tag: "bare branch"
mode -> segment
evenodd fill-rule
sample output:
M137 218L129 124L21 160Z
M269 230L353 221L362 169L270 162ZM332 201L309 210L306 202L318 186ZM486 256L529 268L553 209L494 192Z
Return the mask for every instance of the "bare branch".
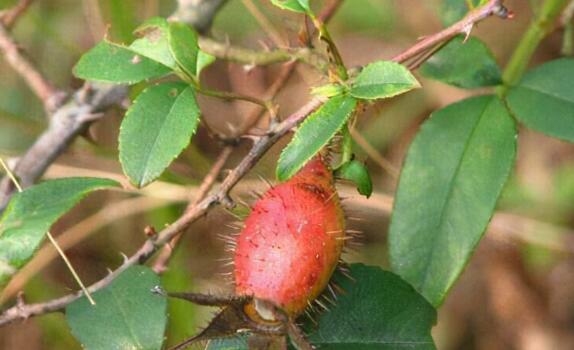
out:
M28 8L34 0L20 0L15 6L7 10L0 12L0 23L7 29L12 28L18 19Z
M219 10L228 0L178 0L178 7L174 14L170 18L187 23L193 26L198 32L203 33L210 28L215 16Z
M18 44L13 39L5 26L0 23L0 51L4 56L7 62L11 65L13 69L21 75L35 94L42 102L46 111L52 111L57 105L63 94L58 91L39 71L31 61L20 48Z
M396 56L392 58L393 61L403 63L410 59L418 56L436 45L449 40L458 35L461 34L469 35L475 24L493 15L503 18L509 17L509 13L502 4L502 0L489 0L486 4L472 11L461 20L439 32L426 37L413 46Z

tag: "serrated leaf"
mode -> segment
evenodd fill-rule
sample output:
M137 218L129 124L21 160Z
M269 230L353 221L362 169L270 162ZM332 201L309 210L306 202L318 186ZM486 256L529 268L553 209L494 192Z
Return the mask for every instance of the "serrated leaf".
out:
M375 267L358 264L352 264L349 269L353 280L341 275L334 275L334 282L345 291L338 296L335 305L331 307L331 311L321 313L318 317L318 330L310 326L309 341L320 349L337 349L360 350L365 349L402 350L406 349L417 350L436 349L431 334L431 329L436 320L436 312L430 304L407 283L394 274Z
M128 48L121 45L115 44L104 40L82 56L74 68L74 72L75 76L82 79L115 83L133 84L145 80L161 77L171 72L170 68L149 58L135 52Z
M439 10L440 19L445 27L449 26L455 23L463 18L470 10L468 6L467 0L443 0ZM479 6L482 0L471 0L472 5L475 7Z
M310 159L320 151L345 124L355 109L357 102L353 97L345 95L340 95L330 99L305 120L296 132L291 141L282 152L278 162L277 171L277 176L280 181L284 181L288 179L304 166Z
M310 7L309 0L270 0L274 5L282 9L300 13L312 14Z
M64 178L44 182L26 189L22 192L14 195L5 210L0 220L0 286L4 285L14 273L30 259L44 240L45 234L56 221L89 193L106 187L117 186L115 181L97 178Z
M135 52L140 54L164 65L174 70L177 66L176 62L171 52L168 40L168 29L169 25L166 19L159 17L154 17L149 19L136 29L135 34L140 38L133 41L129 48Z
M197 73L198 53L199 51L197 34L188 25L178 22L173 22L169 24L169 34L168 39L171 52L180 69L182 70L190 76L194 77Z
M82 344L85 349L94 350L122 350L126 349L141 350L160 350L163 342L165 326L167 322L166 309L167 303L166 298L153 294L150 290L154 287L160 285L160 278L147 267L143 266L132 266L122 273L107 287L92 294L97 305L91 305L86 298L81 298L69 305L66 309L66 318L73 334Z
M149 87L140 94L127 112L120 129L119 142L119 156L124 172L133 184L139 187L144 186L159 176L169 165L188 145L198 125L200 114L200 110L195 99L195 94L192 87L183 83L171 82Z
M311 93L316 96L321 96L329 98L332 97L343 94L346 90L347 89L343 86L338 84L327 84L322 86L314 87L311 92Z
M420 84L407 68L397 63L389 61L377 61L366 66L358 75L352 85L350 90L350 94L355 97L361 99L379 99L392 97L420 87Z
M482 96L467 99L435 112L423 125L409 149L401 174L389 231L390 259L394 271L411 284L434 306L439 306L465 266L482 236L493 213L498 198L514 164L517 132L515 124L501 100L493 96Z
M464 43L464 36L458 36L452 40L420 67L419 72L426 77L444 82L451 85L463 88L475 88L498 85L502 83L501 70L496 62L492 53L484 43L476 38L470 37Z
M206 68L216 61L216 57L201 50L200 49L198 55L197 59L197 63L196 76L199 77L200 73Z
M358 192L368 198L372 193L372 181L368 170L364 164L356 160L353 160L342 165L336 172L336 177L343 179L348 180L354 183L357 187Z
M542 65L528 72L518 84L510 89L507 95L507 101L510 108L517 118L528 127L551 136L572 142L574 142L574 59L560 59Z

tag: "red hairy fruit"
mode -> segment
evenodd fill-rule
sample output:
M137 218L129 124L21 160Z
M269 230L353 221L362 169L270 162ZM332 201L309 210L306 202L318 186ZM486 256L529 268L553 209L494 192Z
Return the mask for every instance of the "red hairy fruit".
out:
M332 173L320 156L311 161L291 179L270 189L255 203L242 231L238 237L235 255L235 276L236 294L253 297L257 300L267 301L279 307L290 316L296 316L303 312L309 303L318 297L326 286L340 258L345 232L344 214L334 184Z

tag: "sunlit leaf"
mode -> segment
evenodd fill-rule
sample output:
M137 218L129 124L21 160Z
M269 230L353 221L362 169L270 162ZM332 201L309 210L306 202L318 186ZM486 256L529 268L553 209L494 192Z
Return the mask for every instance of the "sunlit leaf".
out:
M97 178L63 178L44 182L26 189L22 192L14 194L0 220L0 286L4 285L14 273L24 265L33 255L45 238L45 234L56 221L89 193L99 189L118 185L115 181Z
M305 13L310 14L312 13L310 7L309 0L270 0L274 5L282 9L300 13Z
M340 95L332 98L306 119L296 132L291 141L283 151L279 159L277 169L277 176L279 180L284 181L288 179L304 166L308 161L322 149L345 124L352 114L355 109L357 102L353 97L345 95Z
M89 80L118 83L133 84L142 81L163 76L171 72L170 68L156 61L137 53L130 49L121 45L115 44L104 40L82 56L74 68L74 73L78 78Z
M172 82L149 87L140 94L126 114L121 126L119 138L119 156L124 172L133 184L139 187L144 186L159 176L169 165L188 145L198 125L200 114L193 88L186 84Z
M368 65L359 73L351 87L350 94L355 97L361 99L379 99L392 97L420 87L420 84L407 68L397 63L389 61L378 61Z

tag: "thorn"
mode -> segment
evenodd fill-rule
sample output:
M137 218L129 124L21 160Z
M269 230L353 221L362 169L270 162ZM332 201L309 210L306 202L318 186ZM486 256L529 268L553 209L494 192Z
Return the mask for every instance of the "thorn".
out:
M463 44L467 42L468 38L469 38L472 31L474 25L471 23L464 27L462 31L465 35L465 37L463 41Z
M167 293L166 292L161 286L157 285L150 289L150 292L156 295L163 296L163 297L167 297Z
M157 236L157 232L153 226L149 225L147 225L144 229L144 233L146 237L151 238L153 238Z

